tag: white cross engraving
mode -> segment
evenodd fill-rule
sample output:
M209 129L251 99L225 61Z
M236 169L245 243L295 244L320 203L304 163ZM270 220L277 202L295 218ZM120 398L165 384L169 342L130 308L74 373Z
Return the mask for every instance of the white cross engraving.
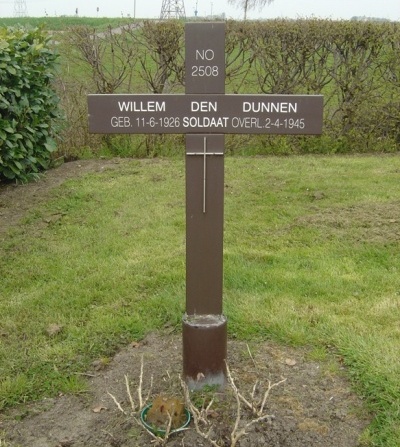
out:
M207 137L204 137L203 146L203 152L187 152L186 155L191 156L199 156L197 155L203 156L203 214L207 213L206 212L206 195L207 173L207 156L222 156L225 154L222 152L207 152Z

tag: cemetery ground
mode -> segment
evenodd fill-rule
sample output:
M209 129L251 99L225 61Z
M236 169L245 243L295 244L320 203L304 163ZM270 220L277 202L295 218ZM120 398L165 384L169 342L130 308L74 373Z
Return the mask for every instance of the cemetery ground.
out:
M135 402L143 357L143 396L147 393L153 375L152 396L161 393L182 394L178 377L181 370L181 318L184 308L185 223L184 200L184 164L182 159L124 160L83 160L63 165L45 174L36 184L0 187L0 316L0 446L149 446L153 440L133 418L125 381L126 374ZM399 242L400 238L400 159L398 155L366 156L242 157L225 159L224 308L228 318L228 363L240 392L248 397L257 379L261 395L267 384L287 380L271 390L265 409L271 417L251 427L238 446L377 446L394 447L400 444L399 324L400 310ZM197 406L215 396L208 419L213 428L209 436L222 446L227 444L236 416L236 401L229 386L224 394L211 390L191 396ZM177 446L211 445L197 434L192 424L188 431L172 436L166 445ZM242 425L255 419L241 404Z

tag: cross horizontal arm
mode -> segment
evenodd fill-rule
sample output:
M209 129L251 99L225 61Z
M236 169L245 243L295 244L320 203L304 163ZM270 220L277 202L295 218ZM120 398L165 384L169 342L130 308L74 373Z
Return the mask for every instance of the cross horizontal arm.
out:
M93 133L157 134L155 133L172 134L193 133L202 134L322 134L323 100L322 95L228 95L220 94L134 95L116 94L112 95L88 95L89 123L89 131Z
M186 155L191 156L195 156L197 155L202 156L206 155L206 156L210 155L211 156L221 156L225 154L222 152L205 152L207 153L201 152L186 152Z

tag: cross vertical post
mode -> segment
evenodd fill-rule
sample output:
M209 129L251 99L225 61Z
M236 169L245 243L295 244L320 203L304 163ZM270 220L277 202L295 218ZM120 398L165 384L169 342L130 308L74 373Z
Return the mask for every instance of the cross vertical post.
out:
M224 191L224 134L193 134L187 133L186 138L186 312L183 318L183 373L188 386L192 389L202 388L206 385L224 385L226 378L227 333L227 322L222 312L223 264L223 213ZM187 23L185 29L186 51L186 94L225 94L225 25L221 23L200 24L196 23ZM192 101L191 109L207 113L216 106L210 101L203 101L200 96L198 101Z

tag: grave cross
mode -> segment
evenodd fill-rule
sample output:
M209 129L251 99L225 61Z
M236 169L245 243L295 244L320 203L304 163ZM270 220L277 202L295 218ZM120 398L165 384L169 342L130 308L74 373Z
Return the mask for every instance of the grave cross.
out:
M222 309L223 263L224 144L224 133L302 134L321 134L322 127L323 97L318 95L225 95L225 23L187 23L185 27L185 65L186 71L185 94L169 95L116 94L110 95L88 95L89 131L95 133L186 133L186 312L183 318L183 374L190 388L201 388L207 385L223 385L226 379L227 337L227 321Z

